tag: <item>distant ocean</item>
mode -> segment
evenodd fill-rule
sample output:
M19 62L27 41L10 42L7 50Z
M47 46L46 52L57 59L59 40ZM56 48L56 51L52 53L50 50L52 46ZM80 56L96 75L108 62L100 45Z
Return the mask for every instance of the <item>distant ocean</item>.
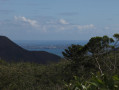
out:
M88 42L84 40L85 41L73 40L33 40L35 41L29 40L15 40L15 43L22 47L22 48L32 51L47 51L47 52L55 54L60 56L63 57L62 53L64 50L65 49L69 46L73 44L77 44L84 45Z

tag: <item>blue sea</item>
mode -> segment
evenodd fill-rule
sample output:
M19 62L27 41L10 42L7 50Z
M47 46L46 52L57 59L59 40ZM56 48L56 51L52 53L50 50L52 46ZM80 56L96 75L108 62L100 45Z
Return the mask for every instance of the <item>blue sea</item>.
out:
M65 50L63 49L67 49L67 47L73 44L77 44L84 45L88 42L85 40L80 41L78 40L15 40L15 43L22 47L22 48L32 51L47 51L47 52L55 54L60 56L63 57L62 52Z

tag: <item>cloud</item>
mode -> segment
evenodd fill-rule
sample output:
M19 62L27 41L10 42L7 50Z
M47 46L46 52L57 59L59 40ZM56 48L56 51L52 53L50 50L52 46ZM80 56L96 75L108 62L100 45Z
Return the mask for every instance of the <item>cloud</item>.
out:
M37 38L35 39L57 39L57 37L60 41L61 37L63 39L74 39L79 38L79 39L83 37L84 35L88 36L89 35L95 35L95 33L98 33L99 35L100 30L95 29L95 25L91 24L83 25L75 24L71 24L73 23L69 21L61 18L62 19L50 18L51 19L42 18L38 19L40 18L36 19L38 18L33 19L23 16L14 16L14 18L15 19L6 21L4 20L0 21L0 28L1 26L0 33L2 33L4 35L11 36L19 38L19 37L23 39L27 37L29 37L28 39L30 38L31 39L35 37ZM103 30L102 30L103 32L105 31ZM61 22L62 20L62 24ZM21 36L22 34L22 38ZM32 35L33 37L31 37Z
M27 18L23 16L21 17L20 15L19 17L15 16L15 18L14 16L15 20L20 21L22 21L29 24L34 27L39 27L38 22L36 20L32 20Z
M107 26L105 27L104 28L104 29L109 30L111 28Z
M29 19L23 16L22 17L20 16L16 16L14 17L17 22L18 20L18 23L16 23L22 25L22 27L27 28L25 27L30 27L30 26L35 30L36 29L43 32L63 32L67 31L65 32L69 31L73 32L71 31L79 31L91 29L93 29L96 27L92 24L84 25L74 25L70 23L71 22L64 20L66 19L51 19L53 20L49 19L51 20L45 20L47 19L44 20L40 19L42 20L36 19L38 20Z
M58 21L62 24L69 24L66 20L62 19L61 19Z
M77 25L77 27L79 30L86 29L92 29L96 27L92 24L88 24L90 25Z
M93 31L95 28L96 27L92 24L86 25L78 25L64 24L52 24L48 25L44 25L41 27L43 31L44 30L46 32L54 31L55 32L66 32L64 31L68 32L72 31L70 32L75 31L73 32L77 31L81 32L85 32L86 29L87 31L92 29Z
M54 19L46 21L47 24L56 24L54 25L58 24L61 25L59 24L64 25L68 24L70 23L65 20L66 19L61 19L55 20L57 19Z

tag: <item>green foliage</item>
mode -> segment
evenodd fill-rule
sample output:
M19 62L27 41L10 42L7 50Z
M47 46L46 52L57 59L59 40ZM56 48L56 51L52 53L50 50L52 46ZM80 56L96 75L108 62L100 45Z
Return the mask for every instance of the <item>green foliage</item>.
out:
M66 62L64 61L60 61L62 62L47 65L43 65L31 63L9 63L5 62L2 60L0 60L0 90L63 90L61 89L65 86L64 85L62 82L64 79L65 75L63 75L63 71L66 64Z
M109 36L104 35L106 36L101 37L97 36L98 37L92 37L87 44L83 46L79 45L72 45L68 47L69 48L64 50L66 51L62 52L62 53L64 57L68 60L74 60L75 63L75 60L79 59L87 55L87 52L93 54L91 55L96 55L100 54L104 53L103 54L110 50L111 49L112 49L111 43L115 42L114 41L113 39L108 37ZM118 34L114 34L114 37L118 38Z
M111 77L112 76L103 75L105 74L102 75L98 74L96 75L92 74L92 77L86 81L82 82L79 77L75 76L74 79L75 80L72 80L69 84L65 84L65 86L66 86L68 90L119 90L119 76L117 75L115 75Z
M83 56L85 52L83 52L83 46L79 45L72 45L68 47L69 48L64 50L66 51L62 52L62 53L65 58L69 60L74 60L78 59L82 57L82 54Z
M114 38L118 40L119 40L119 34L117 33L113 35Z
M108 51L110 47L111 49L111 45L109 45L115 41L113 39L108 37L109 36L104 36L102 37L92 37L87 44L88 50L88 51L94 55L105 53L107 52L107 49Z
M78 46L76 46L77 48L74 49L71 47L65 50L65 54L63 54L67 59L68 57L69 59L70 55L67 57L68 53L66 52L79 52L81 53L72 54L72 61L70 66L74 66L76 65L79 67L72 67L74 70L71 69L72 74L73 73L75 69L78 74L73 74L74 76L68 84L66 82L65 85L68 90L119 90L119 70L119 53L117 44L119 40L119 34L114 34L113 36L115 40L115 41L107 36L99 37L92 37L86 45L81 47L82 48L78 49ZM82 52L87 52L92 54L87 54ZM86 64L87 65L89 65L87 70ZM90 67L93 66L93 69ZM90 73L94 73L95 74L90 74ZM89 63L90 61L91 63L91 64ZM113 44L115 45L112 45ZM79 57L81 58L78 58ZM81 73L78 73L79 72Z
M68 71L67 75L68 73L70 77L70 79L72 79L74 75L78 75L81 74L86 70L90 71L89 70L89 66L90 68L94 66L95 68L94 64L93 66L91 62L89 62L89 58L90 59L87 55L87 53L86 46L76 45L72 45L67 48L69 49L65 49L65 52L64 50L63 54L65 58L66 59L70 62L65 69L65 71Z
M80 69L80 72L88 70L87 69L87 67L89 71L92 70L94 71L92 72L98 71L102 74L104 74L102 73L106 71L108 72L113 70L115 72L117 69L117 64L119 61L116 59L117 55L116 57L116 52L114 52L114 55L111 54L111 51L112 53L119 39L117 38L119 38L119 34L114 34L114 36L116 39L116 41L113 40L113 38L111 38L105 35L106 36L101 37L97 36L98 37L92 37L87 44L83 46L77 45L73 45L67 48L69 49L65 49L65 52L63 52L64 58L66 58L66 59L71 61L71 65L70 65L72 73L74 72L75 74L73 75L77 75L81 73L78 73L79 70L77 69ZM113 58L109 56L115 56ZM92 68L93 66L93 70ZM115 45L112 45L113 44Z

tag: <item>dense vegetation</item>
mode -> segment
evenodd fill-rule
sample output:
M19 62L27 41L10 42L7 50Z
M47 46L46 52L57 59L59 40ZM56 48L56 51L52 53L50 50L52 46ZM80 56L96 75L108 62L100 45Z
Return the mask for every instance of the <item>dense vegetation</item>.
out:
M9 63L2 60L0 60L0 90L119 90L119 53L118 48L119 34L114 34L114 39L107 36L99 37L92 37L87 44L83 46L79 45L72 45L67 48L63 53L64 57L61 61L57 63L53 63L45 65L38 64L34 63L26 63L22 62L16 63Z
M64 57L71 62L71 66L70 66L72 74L72 78L74 76L75 78L71 80L69 84L67 85L69 89L70 90L70 88L74 89L85 90L119 90L119 54L118 48L119 49L118 45L119 39L119 34L115 34L113 35L114 39L107 36L99 37L100 36L94 37L92 37L87 44L83 46L79 45L73 45L69 47L67 48L69 49L65 49L65 52L63 52ZM78 78L80 79L77 79Z
M58 90L62 90L62 88L64 88L63 78L64 76L63 71L65 67L67 62L65 61L60 61L62 62L47 65L43 65L32 63L21 63L23 62L15 63L8 63L2 60L0 60L0 90L57 90L58 87Z

